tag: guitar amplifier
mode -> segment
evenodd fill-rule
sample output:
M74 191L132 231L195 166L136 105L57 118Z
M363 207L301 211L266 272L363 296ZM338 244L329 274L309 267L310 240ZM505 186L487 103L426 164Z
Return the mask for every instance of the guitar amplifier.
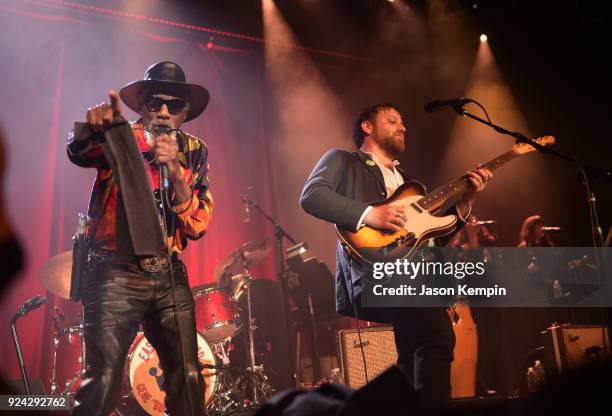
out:
M562 325L553 325L543 332L544 338L546 366L547 370L553 374L561 374L567 371L578 368L583 365L593 363L603 363L612 359L612 352L610 349L610 344L608 328L604 326L594 325L584 325L564 324Z
M350 387L356 389L361 387L366 384L366 372L364 368L364 363L367 370L368 381L370 381L390 367L396 364L397 360L397 354L392 326L380 326L378 327L367 327L359 329L360 337L357 330L343 330L338 333L341 366L345 384Z

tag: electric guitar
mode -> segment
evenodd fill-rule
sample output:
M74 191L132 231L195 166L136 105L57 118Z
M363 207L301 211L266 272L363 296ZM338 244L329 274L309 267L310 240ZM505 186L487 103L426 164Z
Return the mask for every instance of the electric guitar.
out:
M409 258L417 247L431 238L436 238L450 234L456 229L457 219L455 215L436 216L435 214L451 199L459 196L470 186L466 174L446 184L426 195L423 186L419 183L410 181L402 185L386 200L370 203L371 206L390 205L397 205L404 206L407 221L401 229L395 232L373 228L366 225L356 232L352 232L336 227L337 234L344 246L348 249L351 256L358 261L370 264L377 262L386 262ZM479 167L493 171L521 155L535 151L535 148L525 143L520 143L515 145L509 150ZM553 145L555 138L551 136L545 136L534 140L539 144L543 146Z

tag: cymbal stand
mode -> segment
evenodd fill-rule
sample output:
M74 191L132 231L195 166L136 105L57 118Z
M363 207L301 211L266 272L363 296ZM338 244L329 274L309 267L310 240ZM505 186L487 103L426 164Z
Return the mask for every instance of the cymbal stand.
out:
M56 315L52 317L54 328L54 332L52 342L53 346L52 365L52 372L50 380L51 395L56 395L57 391L57 355L59 347L60 337L64 334L66 330L59 327L58 321L62 318L63 314L56 305L55 309Z
M241 258L245 272L245 281L247 301L247 321L248 319L247 329L249 352L249 369L255 373L256 367L254 341L254 332L257 328L255 327L252 312L252 305L250 285L252 278L248 269L248 263L242 252L241 254ZM258 390L256 384L253 379L252 387L253 401L258 403Z
M241 389L244 393L244 389L250 387L252 398L252 402L246 407L255 408L259 406L260 402L270 397L274 390L267 377L264 372L263 364L257 366L255 352L255 343L254 334L257 329L253 315L251 291L251 284L253 280L249 270L249 263L243 253L241 253L241 259L245 274L245 280L247 311L247 331L248 353L248 368L234 382L230 388L230 396L235 389ZM245 397L243 393L237 397ZM244 404L240 409L245 410Z

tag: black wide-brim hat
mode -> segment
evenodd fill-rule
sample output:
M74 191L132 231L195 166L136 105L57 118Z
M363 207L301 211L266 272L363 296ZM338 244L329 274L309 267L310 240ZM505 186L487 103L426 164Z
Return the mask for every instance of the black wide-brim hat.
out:
M152 64L146 71L144 75L144 79L130 83L121 88L119 94L124 103L131 109L140 114L142 105L141 101L143 89L150 90L151 93L167 93L172 95L185 96L186 94L190 104L190 109L185 121L189 121L197 117L204 111L208 104L210 95L207 89L200 85L187 83L185 74L178 64L168 61Z

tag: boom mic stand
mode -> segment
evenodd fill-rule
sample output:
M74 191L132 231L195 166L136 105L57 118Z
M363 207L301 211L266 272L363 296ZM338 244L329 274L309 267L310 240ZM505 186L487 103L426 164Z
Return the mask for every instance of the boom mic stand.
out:
M16 325L18 319L24 316L29 312L37 308L47 302L46 298L39 296L37 296L29 300L19 307L16 313L12 318L10 322L11 333L16 352L21 373L25 392L27 396L31 395L31 391L27 374L27 372L19 341Z
M12 337L13 341L15 347L20 369L22 377L23 384L26 395L31 395L31 392L27 372L20 345L16 328L16 324L17 320L21 317L19 314L15 314L11 320L10 324Z
M285 317L285 324L288 337L291 332L290 315L291 311L290 311L288 299L289 294L287 285L286 276L287 269L285 262L285 256L283 246L284 237L293 244L297 244L295 239L290 236L273 218L262 210L258 203L245 196L244 201L248 204L252 206L273 226L276 243L278 260L278 276L280 281L284 299ZM288 349L289 357L292 357L293 348L291 341L288 344ZM296 369L292 367L292 361L290 358L290 367L292 371L292 377L295 378L295 374ZM294 379L294 383L298 381Z
M603 235L601 225L599 221L595 195L590 186L590 178L602 177L612 182L612 172L585 164L574 156L567 155L550 148L543 146L519 132L513 132L493 123L490 118L485 108L475 100L469 99L465 99L457 105L452 106L453 110L460 116L467 117L490 127L499 133L504 135L508 135L515 138L517 142L528 144L542 153L552 155L565 161L576 165L582 178L582 185L583 185L589 209L589 217L591 225L591 231L596 263L601 282L603 280L600 256L597 247L604 247ZM473 102L482 109L487 118L486 120L475 115L469 112L462 107L469 102Z

